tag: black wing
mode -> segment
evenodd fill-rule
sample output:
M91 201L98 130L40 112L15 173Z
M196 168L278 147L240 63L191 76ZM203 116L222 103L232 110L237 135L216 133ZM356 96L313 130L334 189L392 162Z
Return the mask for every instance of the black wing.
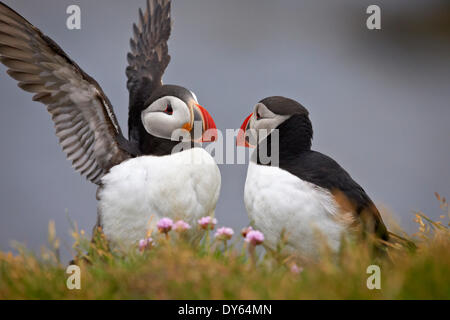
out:
M126 144L109 101L96 81L81 70L64 52L57 44L17 13L4 4L0 2L0 61L8 68L7 72L10 76L18 81L18 86L26 91L34 93L33 100L45 104L55 124L56 134L63 149L75 169L91 181L98 184L102 176L113 166L130 157L118 144Z
M144 14L139 9L139 23L133 25L133 37L130 41L131 51L127 56L129 65L126 70L128 80L127 85L130 94L129 107L129 132L130 140L135 141L139 139L137 130L138 124L141 120L141 113L147 100L155 89L162 85L162 77L164 72L170 61L167 42L170 36L171 30L171 4L170 0L147 0L147 8Z
M351 207L356 222L370 225L368 227L383 239L387 240L388 234L379 212L376 207L363 188L351 178L351 176L335 161L329 157L321 153L314 151L309 151L301 154L297 159L284 163L280 160L280 167L286 170L304 180L331 191L335 197L345 196L345 199L341 199L340 203L347 201L346 207Z

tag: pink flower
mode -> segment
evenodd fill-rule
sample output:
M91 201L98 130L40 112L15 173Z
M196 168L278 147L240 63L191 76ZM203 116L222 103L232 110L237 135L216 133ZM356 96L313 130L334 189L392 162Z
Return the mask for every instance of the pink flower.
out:
M159 232L163 233L167 233L172 229L173 225L173 221L169 218L163 218L159 220L157 224L157 229L158 227Z
M173 226L173 230L177 231L178 232L182 232L187 230L191 228L191 226L189 224L182 220L178 220Z
M144 251L148 246L150 249L153 244L153 239L151 238L144 238L146 239L141 239L139 242L139 249L140 251Z
M297 264L293 263L290 267L290 271L294 274L300 274L303 270L303 268L298 266Z
M205 216L198 220L198 224L199 224L201 228L206 230L208 229L213 230L215 226L217 223L217 219L213 218L210 216Z
M247 233L245 240L247 242L254 246L261 244L264 240L264 236L260 231L252 230Z
M254 229L250 226L247 227L242 229L241 232L241 234L245 239L248 233L249 232L253 230Z
M220 240L230 240L232 237L234 233L233 229L225 227L222 227L218 229L215 234L215 238L219 239Z

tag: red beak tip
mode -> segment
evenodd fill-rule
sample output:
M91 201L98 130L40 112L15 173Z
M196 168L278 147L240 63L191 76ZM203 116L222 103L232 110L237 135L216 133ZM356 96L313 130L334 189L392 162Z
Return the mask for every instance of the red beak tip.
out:
M240 128L237 135L236 144L238 146L247 147L252 147L245 140L245 134L248 124L248 123L253 115L253 113L252 113L248 116L247 116Z
M218 136L217 128L215 123L212 117L208 111L205 108L198 104L196 104L200 112L201 112L204 124L204 133L203 133L201 141L204 142L213 142L217 140Z

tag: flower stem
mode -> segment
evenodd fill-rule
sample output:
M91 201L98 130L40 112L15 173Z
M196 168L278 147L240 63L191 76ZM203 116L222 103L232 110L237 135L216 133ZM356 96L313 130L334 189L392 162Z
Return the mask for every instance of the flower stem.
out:
M255 246L251 244L249 244L248 251L249 249L249 254L251 259L252 267L256 267L256 255Z

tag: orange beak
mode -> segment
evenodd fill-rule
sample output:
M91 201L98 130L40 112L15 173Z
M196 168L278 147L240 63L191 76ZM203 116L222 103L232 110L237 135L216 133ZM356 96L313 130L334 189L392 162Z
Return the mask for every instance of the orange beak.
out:
M237 146L240 146L250 148L254 148L254 146L249 144L247 140L245 139L246 137L246 130L248 129L248 125L250 120L253 115L253 113L251 113L245 120L241 126L238 133L236 143Z
M218 135L217 128L213 119L209 112L204 108L198 104L195 104L202 118L203 126L203 132L202 137L200 142L213 142L217 140Z

